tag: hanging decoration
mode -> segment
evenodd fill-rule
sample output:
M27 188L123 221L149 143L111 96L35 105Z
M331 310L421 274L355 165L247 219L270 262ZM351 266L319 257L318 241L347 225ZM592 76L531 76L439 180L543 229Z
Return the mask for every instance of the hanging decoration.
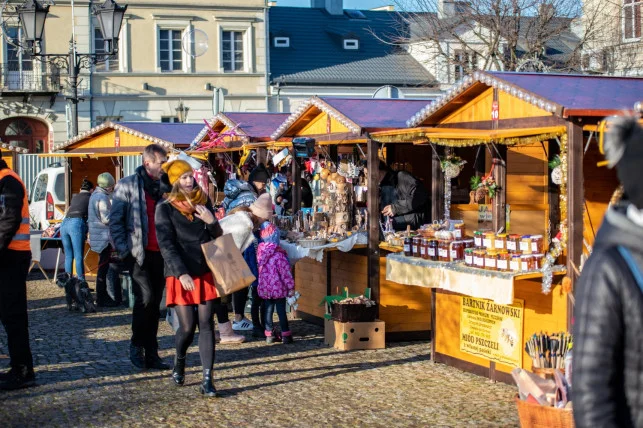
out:
M567 155L568 157L567 142L568 144L567 134L563 134L560 139L560 162L561 178L559 198L560 204L560 223L558 232L551 243L550 249L545 258L542 270L543 274L542 285L542 292L548 295L551 291L553 279L553 268L558 258L566 248L568 240L568 226L567 221L568 215L567 208L568 162Z
M453 154L451 149L447 148L446 157L440 161L441 169L444 174L444 184L445 188L444 195L444 219L449 221L450 217L451 199L452 194L451 190L451 180L459 175L463 166L466 162L459 157Z
M559 155L556 155L548 164L550 169L552 170L551 175L553 183L557 185L561 185L563 172L562 173L561 159Z

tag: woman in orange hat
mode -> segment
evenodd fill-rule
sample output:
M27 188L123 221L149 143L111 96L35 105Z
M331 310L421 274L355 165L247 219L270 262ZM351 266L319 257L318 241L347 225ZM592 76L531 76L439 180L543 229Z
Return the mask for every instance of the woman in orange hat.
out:
M163 170L167 173L161 179L161 186L166 188L165 201L157 205L155 221L158 241L165 265L167 306L174 309L179 321L179 328L175 335L176 353L174 368L172 376L177 385L183 385L185 378L185 363L186 353L193 340L197 322L199 327L199 352L203 369L203 380L200 390L202 394L213 397L217 394L212 382L212 372L215 352L214 323L213 319L216 306L220 303L215 286L215 282L201 249L201 244L213 240L222 234L221 228L214 215L212 207L206 192L195 182L191 166L183 160L176 160L163 165Z

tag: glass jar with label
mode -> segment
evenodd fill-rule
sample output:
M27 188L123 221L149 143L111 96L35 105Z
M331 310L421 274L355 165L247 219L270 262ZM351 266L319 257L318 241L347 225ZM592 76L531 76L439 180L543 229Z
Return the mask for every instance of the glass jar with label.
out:
M506 250L506 245L507 235L505 234L496 234L495 239L494 248L498 250Z
M454 228L453 232L455 240L456 239L460 239L464 238L465 234L465 226L464 222L454 223Z
M495 234L492 232L486 232L484 235L483 242L483 246L488 249L494 249Z
M438 260L441 261L449 261L449 257L450 241L442 240L438 242Z
M459 261L464 259L464 249L465 249L463 241L454 241L451 243L450 250L450 261Z
M511 272L521 272L522 268L521 261L521 255L519 254L511 254L510 265L509 267Z
M439 241L434 239L430 239L432 240L429 240L428 253L429 260L435 261L439 260L439 256L438 252L439 248Z
M535 254L531 256L533 256L535 260L534 265L535 265L535 269L542 269L544 263L545 257L545 255L543 254Z
M413 257L421 257L420 252L421 238L419 237L414 237L412 241L412 249Z
M463 240L465 248L466 249L471 248L475 248L475 244L474 239L469 239L471 238Z
M410 257L413 255L412 250L413 238L410 237L406 237L404 240L404 255L408 257Z
M510 252L519 252L520 250L520 244L522 236L517 234L511 234L507 236L506 247L506 249Z
M510 271L510 267L509 266L511 258L511 254L510 254L505 250L501 250L498 254L497 263L497 267L498 271L502 271L505 272Z
M487 249L487 251L484 260L484 268L487 270L497 271L497 251L493 249Z
M524 255L528 255L532 253L532 249L531 244L532 244L531 235L523 235L520 242L520 250Z
M478 230L474 232L474 243L475 247L481 247L483 246L484 232L485 231L479 230Z
M530 255L522 255L521 258L521 270L525 272L536 270L535 265L536 260L532 255L528 254Z
M486 253L486 250L482 247L478 247L474 249L473 254L473 263L474 267L480 268L484 269L484 261Z
M531 235L531 246L532 254L542 254L544 251L544 243L543 236L541 235Z
M420 251L420 257L423 259L428 260L429 258L428 251L429 243L429 239L425 238L421 238Z
M464 253L464 258L466 267L467 266L473 266L473 257L474 249L472 248L465 248Z

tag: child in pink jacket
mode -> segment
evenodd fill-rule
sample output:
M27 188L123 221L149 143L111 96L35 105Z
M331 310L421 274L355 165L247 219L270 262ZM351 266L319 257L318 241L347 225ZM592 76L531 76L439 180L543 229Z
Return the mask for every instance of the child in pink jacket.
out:
M287 344L293 341L286 314L286 298L294 294L294 280L291 273L290 264L286 252L279 245L279 229L271 223L265 221L260 228L261 243L258 245L257 256L259 277L258 282L258 295L264 300L265 308L265 329L266 341L269 345L278 341L273 332L273 315L276 308L281 329L282 343Z

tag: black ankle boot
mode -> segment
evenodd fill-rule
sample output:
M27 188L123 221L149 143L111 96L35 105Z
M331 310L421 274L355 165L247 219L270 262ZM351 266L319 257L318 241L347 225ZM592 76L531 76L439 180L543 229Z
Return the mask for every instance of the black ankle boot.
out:
M203 369L203 381L200 388L201 394L210 397L217 397L217 392L212 382L212 370L208 369Z
M181 357L176 356L174 362L174 367L172 377L175 383L180 386L184 385L185 375L185 366L186 358L185 356Z

